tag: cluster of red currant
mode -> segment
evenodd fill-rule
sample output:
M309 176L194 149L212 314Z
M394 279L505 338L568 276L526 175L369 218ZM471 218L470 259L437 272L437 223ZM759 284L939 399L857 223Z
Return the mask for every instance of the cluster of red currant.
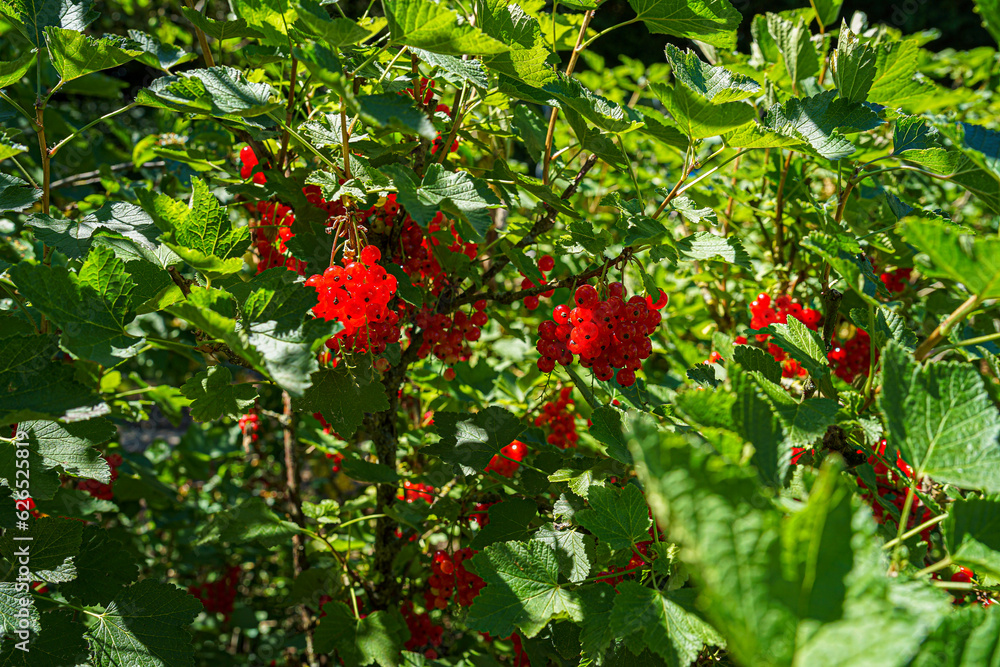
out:
M360 353L370 350L377 355L383 352L388 344L398 342L400 336L399 317L388 305L395 295L397 286L396 278L377 263L382 255L376 246L368 245L361 250L359 262L348 253L343 260L344 266L330 266L324 272L307 278L306 285L315 288L320 302L312 310L316 317L340 322L344 328L325 343L334 356L342 351Z
M822 317L821 312L804 306L787 295L781 295L772 302L771 296L761 292L750 305L751 317L751 328L760 329L776 323L785 324L790 316L798 320L814 331L818 330ZM781 364L783 377L790 378L807 376L807 371L796 361L788 357L786 352L775 343L768 343L768 352ZM760 342L768 342L770 334L757 334L756 339Z
M244 435L249 435L252 441L255 442L258 440L258 432L260 424L259 416L254 410L243 415L239 419L238 424L241 431Z
M110 474L110 482L105 484L93 479L87 479L79 481L76 485L77 489L85 491L95 498L102 500L111 500L113 496L113 484L117 479L119 474L117 469L123 464L123 458L120 454L115 453L102 456L107 462L111 469Z
M568 367L579 354L581 365L592 369L598 379L605 381L615 378L620 387L628 387L634 384L636 371L642 369L642 361L650 356L652 349L650 337L659 327L661 320L660 310L667 304L667 295L661 291L657 301L636 295L626 300L626 288L621 282L615 282L607 286L607 295L602 299L596 287L587 284L577 287L574 296L575 308L565 305L556 306L553 312L553 319L542 322L539 328L539 340L535 348L543 355L536 364L543 373L551 373L557 363Z
M842 344L835 344L832 350L827 354L831 367L836 375L849 384L859 375L867 376L869 371L871 348L870 338L865 331L858 329L853 337L847 340Z
M441 239L446 231L451 237L451 243L444 247L453 254L461 254L474 261L478 255L478 245L473 242L465 242L455 227L454 222L438 212L428 225L426 233L414 220L407 215L402 222L401 239L402 255L392 258L399 263L415 285L423 285L432 295L438 295L448 283L448 278L434 253L435 249L443 243ZM382 216L387 226L392 227L398 206L393 195L389 195L382 209Z
M212 582L208 582L198 585L193 585L188 588L188 592L200 600L204 606L205 610L210 613L222 613L227 619L232 612L241 570L240 566L230 566L225 575Z
M398 498L409 503L419 500L431 503L434 498L435 487L427 484L410 482L411 481L405 480Z
M502 456L495 454L484 470L487 472L495 472L500 475L509 478L517 471L527 452L527 446L522 442L515 439L512 443L501 449Z
M341 468L341 464L344 458L343 454L339 452L332 453L328 452L324 456L332 461L331 470L334 474L340 472Z
M428 587L424 593L427 608L445 609L453 595L457 592L457 601L459 606L468 607L486 584L479 576L465 569L464 562L478 553L470 548L463 548L450 555L444 551L436 551L432 558L432 574L428 581Z
M539 286L545 286L546 274L554 268L555 262L551 256L547 255L540 257L536 265L542 275L543 281ZM538 295L524 297L523 302L527 310L534 310L540 306L540 299ZM520 286L522 290L526 290L536 287L535 283L521 273L522 280ZM554 289L550 289L542 292L541 296L551 298L554 294Z
M401 611L410 632L410 637L404 645L405 650L423 652L426 658L434 660L439 657L437 651L432 648L440 646L444 628L433 623L428 613L417 613L411 600L407 600L402 604Z
M878 456L874 455L868 456L868 462L873 466L876 478L876 489L869 489L859 477L857 481L862 490L862 498L869 502L876 522L883 523L890 517L881 503L874 498L876 494L884 501L891 503L901 512L905 501L907 483L902 477L910 478L913 474L912 468L897 451L896 463L899 471L884 464L881 458L885 452L887 441L883 438L878 444L876 449ZM924 523L934 516L931 510L923 505L919 497L915 497L908 522L908 529ZM921 532L921 538L930 546L931 526Z
M891 271L887 271L880 274L879 279L891 293L899 293L904 291L909 284L913 268L897 268Z
M573 387L563 387L559 392L557 399L546 402L543 406L540 414L535 419L533 424L537 427L547 426L549 431L545 441L562 449L577 447L578 438L574 408L574 402L571 397Z
M435 313L426 307L415 314L414 323L424 331L423 341L418 349L418 357L424 359L432 353L447 365L468 360L471 355L471 349L467 343L478 341L481 336L481 328L489 320L485 312L477 310L471 316L460 310L450 314ZM449 368L452 373L448 380L454 379L454 370ZM416 331L411 329L410 334L411 340Z

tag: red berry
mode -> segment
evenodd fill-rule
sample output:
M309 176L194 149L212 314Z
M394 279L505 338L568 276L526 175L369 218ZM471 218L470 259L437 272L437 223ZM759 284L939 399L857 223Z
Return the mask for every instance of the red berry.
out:
M548 255L545 255L539 259L538 264L539 271L546 272L550 271L554 268L555 264L554 258Z

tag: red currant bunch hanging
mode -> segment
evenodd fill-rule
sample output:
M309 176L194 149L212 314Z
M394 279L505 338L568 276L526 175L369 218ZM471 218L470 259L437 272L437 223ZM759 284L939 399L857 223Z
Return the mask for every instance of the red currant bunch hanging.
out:
M527 452L527 448L525 444L518 440L514 440L512 443L501 449L503 456L495 455L491 460L485 469L486 472L495 472L500 475L508 478L512 477L519 467Z
M243 415L239 419L238 424L241 431L244 435L250 436L252 442L256 442L258 439L258 433L260 422L258 414L253 411Z
M410 632L410 638L403 646L409 651L418 651L422 649L426 658L435 659L439 656L431 647L441 646L443 627L433 623L428 613L415 613L413 602L408 600L401 606L401 611Z
M564 387L559 391L558 398L547 402L543 405L541 413L535 419L533 424L537 427L547 427L549 432L546 438L548 443L563 449L577 447L578 437L575 416L573 409L574 401L570 397L572 393L572 387Z
M123 458L120 454L115 453L103 456L110 468L110 482L106 484L92 479L85 479L77 483L76 488L80 490L85 491L95 498L102 500L112 500L113 496L113 484L117 479L119 475L118 469L123 463Z
M399 499L404 500L408 503L412 503L419 500L429 503L433 502L433 495L436 490L433 486L427 484L410 482L406 480L400 493Z
M867 376L869 371L871 350L870 339L865 331L858 329L853 337L841 344L835 344L833 348L828 354L830 364L835 374L849 384L859 375Z
M879 275L880 280L891 293L899 293L904 291L909 284L912 272L912 268L897 268L893 270L884 272Z
M330 266L324 273L310 276L305 284L316 289L320 301L313 309L314 315L326 320L337 320L345 328L327 341L327 346L334 355L341 351L383 353L388 343L398 342L400 335L398 314L389 307L389 302L396 294L396 278L377 263L381 256L377 247L370 245L361 250L360 261L353 261L349 256L344 258L344 266Z
M770 296L765 293L760 293L750 306L751 314L751 326L755 329L760 329L776 323L785 324L789 316L793 317L806 325L809 329L816 331L822 319L820 312L804 306L787 295L781 295L772 302ZM788 357L785 351L774 343L769 343L768 352L782 365L783 377L790 378L807 376L806 370L796 361ZM768 342L770 334L758 334L756 337L759 342Z
M607 295L602 299L596 287L588 284L580 285L574 293L574 306L560 305L555 307L552 320L545 321L539 327L539 340L535 348L543 355L536 364L543 373L551 373L557 363L568 367L578 354L582 366L591 368L598 379L605 381L615 378L620 387L629 387L635 383L635 372L642 368L642 361L648 358L652 351L650 336L658 329L662 319L659 311L667 304L667 295L661 291L658 300L637 295L628 297L624 284L618 282L607 285Z

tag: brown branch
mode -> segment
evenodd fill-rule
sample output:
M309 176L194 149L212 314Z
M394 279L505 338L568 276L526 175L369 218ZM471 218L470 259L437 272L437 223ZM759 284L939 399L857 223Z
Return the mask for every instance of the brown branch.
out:
M775 221L776 227L774 240L776 245L773 250L775 266L782 263L784 240L784 233L783 216L785 200L784 197L784 189L792 158L794 153L790 151L785 161L776 194L776 204Z
M297 78L298 61L293 55L290 77L288 100L286 108L286 117L285 128L283 131L281 145L277 160L277 168L284 171L289 139L289 129L293 120L294 110L295 93Z
M293 522L301 528L306 528L299 490L299 468L296 453L297 444L296 431L297 419L292 407L292 400L288 392L282 392L283 413L282 426L283 434L286 500L289 516ZM315 664L315 654L313 646L313 625L311 616L305 605L301 604L299 608L299 615L306 641L306 659L309 665ZM309 568L305 553L305 543L301 533L297 533L292 536L293 573L297 577L305 570Z
M207 67L214 67L215 63L204 31L196 25L193 24ZM187 6L194 11L196 11L193 0L186 0Z
M557 212L552 206L546 203L544 207L546 214L535 223L529 231L514 247L521 249L528 247L536 241L537 237L554 228ZM592 154L587 159L572 181L564 190L560 198L566 200L574 194L585 176L597 161L597 156ZM492 265L484 274L482 278L482 284L488 284L511 260L504 255L496 257ZM465 303L472 303L467 298L474 293L475 287L471 287L456 300L454 304Z

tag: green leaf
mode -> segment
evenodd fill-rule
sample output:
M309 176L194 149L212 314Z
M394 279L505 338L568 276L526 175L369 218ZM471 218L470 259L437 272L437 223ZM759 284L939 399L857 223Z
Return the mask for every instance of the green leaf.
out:
M806 79L817 74L820 68L816 50L811 41L811 34L806 21L800 17L797 22L789 21L774 13L768 13L766 17L768 30L782 56L787 71L793 83Z
M508 51L509 47L467 22L443 3L429 2L422 0L384 0L383 5L388 23L392 42L437 53L460 56L465 55L493 55Z
M94 72L117 67L132 60L143 53L138 44L126 38L114 36L106 36L99 39L84 35L74 30L67 30L50 25L45 31L46 40L52 63L64 83Z
M1000 43L1000 2L997 0L975 0L976 11L982 18L983 25L990 33L996 42Z
M27 146L15 140L21 133L19 129L13 128L8 129L0 129L0 161L1 161L27 151ZM0 205L0 211L4 210L3 205Z
M919 164L934 173L943 175L949 180L963 187L977 196L990 212L1000 213L1000 178L995 170L986 169L974 159L975 151L966 150L950 151L939 147L907 151L903 159Z
M695 224L705 221L712 225L718 224L716 213L710 207L697 208L697 204L690 198L685 196L681 196L673 199L670 203L670 208L675 211L688 222Z
M772 324L764 329L752 331L750 333L767 333L774 337L773 342L787 352L790 356L801 364L814 379L818 379L829 373L828 361L823 342L818 333L810 329L797 319L793 317L784 324Z
M469 546L478 551L490 545L503 542L527 540L528 534L528 526L537 516L537 505L533 500L517 498L512 498L492 505L488 510L489 522L475 536Z
M385 390L380 381L366 377L362 374L353 377L351 372L342 364L333 369L320 369L312 374L312 384L295 404L298 410L309 412L320 412L342 438L348 438L356 432L361 423L366 412L378 412L389 409L389 403L385 394Z
M262 34L261 42L270 46L287 47L290 42L288 28L296 23L298 13L288 0L231 0L230 5L234 13L242 19L251 27Z
M54 337L38 334L29 322L0 317L0 400L0 424L16 423L28 419L62 418L66 416L82 419L107 413L108 409L92 388L77 381L72 365L53 361L53 356L59 352Z
M90 478L106 484L111 482L110 468L99 452L93 448L115 438L119 434L113 423L105 419L99 417L93 419L63 424L53 421L25 421L18 425L19 432L23 432L30 448L42 457L43 465L47 468L59 468L66 473L76 476Z
M559 563L560 572L571 582L581 582L589 575L591 567L584 536L574 528L556 529L552 523L546 523L541 526L530 539L541 542L553 549Z
M922 117L901 115L894 120L893 145L893 154L898 155L909 150L922 150L934 147L937 130L931 126Z
M718 103L737 101L753 96L760 91L760 85L750 77L730 71L720 66L711 66L703 62L693 50L683 51L669 43L666 47L666 56L675 77L691 89L699 93L708 101Z
M554 617L568 617L578 622L582 620L582 610L579 595L574 591L566 589L559 582L558 560L554 551L541 541L525 542L507 542L490 545L471 559L477 573L484 579L486 586L475 599L469 611L468 620L469 627L499 637L506 637L518 629L528 638L534 637Z
M74 617L75 613L68 610L47 612L39 617L40 628L32 634L26 649L8 640L0 653L0 664L10 667L50 667L54 665L77 665L88 652L88 645L84 637L85 625Z
M358 43L369 36L370 32L353 21L346 18L332 18L321 5L313 0L299 0L299 5L303 11L299 12L297 25L313 36L321 39L323 44L330 47L340 48Z
M547 43L538 20L528 14L516 3L509 3L504 0L476 0L475 12L480 29L491 37L508 46L509 50L483 58L487 68L500 74L500 90L538 103L547 96L538 89L557 80L557 76L549 65L555 58ZM524 90L516 81L526 83L530 89ZM506 77L514 77L514 82Z
M840 130L866 131L876 128L883 122L869 106L852 102L844 98L836 98L837 91L829 90L804 99L792 98L783 105L777 103L768 110L765 128L779 134L799 138L807 142L820 156L833 160L849 157L856 151L855 146L842 134Z
M398 483L400 478L397 472L388 466L382 464L369 462L359 458L351 457L345 457L341 463L341 470L348 477L356 481L368 483L391 484Z
M891 339L905 347L913 350L917 345L917 336L906 324L905 318L884 305L880 305L875 312L875 321L873 327L870 319L868 309L860 308L852 309L850 313L851 319L858 327L868 333L878 349L884 348Z
M137 578L139 569L129 553L121 542L112 539L107 531L99 527L91 525L84 527L79 554L74 560L78 576L72 581L60 584L60 592L70 598L77 598L85 605L108 605L123 588Z
M430 165L419 183L412 172L399 167L389 170L398 189L397 199L411 217L425 228L439 211L458 215L469 224L475 240L483 241L492 221L487 210L501 206L500 201L485 182L464 172L449 172L437 163Z
M126 333L126 327L134 317L132 293L136 287L120 261L109 248L98 247L91 250L77 275L62 267L52 267L41 264L33 265L23 262L11 268L10 274L19 289L32 304L62 330L62 346L75 354L110 368L135 355L145 342Z
M127 243L117 243L114 248L118 256L127 262L139 257L162 267L181 262L180 258L157 242L160 232L150 216L142 208L126 202L114 201L106 204L96 211L77 220L58 218L38 213L29 217L26 224L32 228L36 238L74 259L85 257L103 231L127 239Z
M695 39L725 49L733 49L736 44L736 31L742 19L741 15L728 0L629 0L629 4L651 33L671 35L677 37Z
M438 54L420 49L413 48L409 50L421 61L431 66L439 68L446 76L450 75L454 82L466 82L483 91L489 89L489 79L483 67L481 60L475 59L465 60L458 57Z
M200 12L192 8L182 7L181 10L189 21L208 35L220 41L224 41L228 39L263 38L264 34L256 29L249 27L246 21L241 19L219 21L208 18Z
M774 383L780 383L782 375L782 369L780 363L771 355L762 349L748 345L736 345L734 349L734 361L747 371L759 371L763 377Z
M870 262L856 241L848 235L840 234L833 236L816 230L801 240L801 245L822 257L827 262L841 275L847 285L863 300L874 307L880 304L875 296L888 297L889 293L879 278L875 275Z
M876 76L868 95L869 101L895 108L901 108L910 113L919 113L938 106L949 104L948 91L927 78L917 74L920 57L920 46L918 41L910 39L900 42L884 42L876 48Z
M139 91L135 101L141 105L230 119L238 121L243 118L258 116L272 110L276 105L269 102L273 91L268 84L249 82L241 71L229 67L218 66L207 69L187 70L183 74L164 76L156 79L146 88Z
M711 627L691 611L693 607L693 596L688 594L689 589L665 593L631 581L619 582L610 619L610 628L614 636L627 639L635 634L641 643L657 654L669 664L686 665L693 663L706 645L719 645L723 643Z
M828 427L836 423L839 404L835 400L827 398L811 398L798 401L793 398L780 386L752 373L765 396L769 399L776 413L782 421L787 446L810 447L827 432Z
M717 387L723 382L716 374L716 367L714 363L700 363L686 370L686 376L698 384L704 386Z
M911 353L893 341L883 349L883 389L879 402L889 433L889 441L898 447L904 459L911 464L918 478L926 474L938 482L993 493L1000 492L1000 418L977 369L965 363L939 362L923 366L912 359Z
M812 0L813 7L816 11L817 19L824 26L834 25L839 16L843 0ZM844 34L842 29L840 35Z
M170 68L182 63L196 59L196 54L186 52L181 48L168 44L164 44L151 35L131 28L128 32L129 37L143 52L135 59L149 66L169 72Z
M315 631L316 650L320 653L336 652L345 665L355 665L362 666L376 664L382 667L398 667L407 663L402 653L403 645L410 633L401 614L395 609L375 611L358 620L346 604L334 601L323 605L324 615Z
M989 610L976 605L968 605L954 609L953 613L945 616L937 627L920 645L920 650L908 667L965 667L975 665L986 665L995 666L1000 642L1000 615L992 614Z
M648 530L652 523L648 515L649 510L642 493L636 485L628 484L620 493L614 488L596 486L591 488L588 497L590 508L577 513L576 517L579 523L612 549L622 549L648 539Z
M579 589L579 594L584 611L580 634L581 652L583 657L599 661L615 637L611 629L610 620L617 593L616 589L606 583L599 583Z
M708 260L718 258L726 262L748 269L752 269L749 256L743 246L742 242L735 236L723 237L707 232L698 232L679 240L676 244L677 251L684 260Z
M288 543L292 536L300 532L299 527L294 523L281 519L267 504L265 500L259 497L250 497L242 502L240 506L214 514L200 532L198 544L217 544L241 545L255 542L266 548L271 548Z
M98 17L99 13L93 9L93 0L3 0L0 4L0 13L12 18L15 26L31 43L35 47L40 49L45 46L44 35L46 27L53 26L81 32Z
M92 653L92 664L96 667L112 667L125 664L141 667L192 664L194 659L194 648L188 628L202 608L201 603L193 596L171 584L162 583L150 578L132 585L118 593L105 612L96 616L88 632Z
M0 212L20 212L31 206L36 201L41 198L41 190L33 187L19 178L5 174L0 173Z
M967 567L982 575L986 575L994 579L1000 578L1000 500L970 497L956 500L949 506L948 517L942 526L949 555L955 564Z
M922 272L931 277L951 280L965 288L969 293L986 298L1000 297L1000 240L992 236L984 238L972 237L962 228L953 225L938 216L909 216L903 220L900 232L904 239L926 255L928 261L917 258Z
M700 139L721 135L729 131L746 125L755 121L757 115L752 106L743 101L716 103L709 102L686 85L678 84L668 86L658 83L651 83L650 88L671 115L679 130L693 139Z
M187 260L197 261L194 252L203 261L209 258L217 260L240 259L249 242L249 227L235 227L230 220L228 211L211 192L205 182L197 178L192 178L192 194L188 203L177 201L163 194L147 194L141 197L143 206L156 222L166 233L164 237L169 247Z
M4 61L0 62L0 88L5 88L19 82L34 64L36 53L34 50L27 50L17 58L11 61ZM2 11L2 6L0 6L0 11Z
M258 393L252 384L242 384L232 385L232 376L228 368L219 365L210 367L187 380L181 388L181 393L192 401L191 414L194 419L200 421L215 421L224 416L233 419L237 418L253 405Z
M772 405L758 388L759 384L752 381L749 375L743 374L733 383L737 394L730 410L735 429L745 441L750 442L755 449L751 460L764 483L775 488L783 488L788 475L792 454L791 446L786 442L781 424Z
M6 637L12 637L19 626L18 611L26 609L26 613L22 611L25 627L35 633L40 632L40 620L39 613L33 602L31 594L23 583L19 584L12 581L10 582L0 582L0 630Z
M840 97L852 102L864 102L875 78L876 68L876 54L874 49L860 41L859 36L852 32L844 19L840 29L837 49L832 60L833 78Z
M606 446L608 455L626 465L632 465L632 460L622 433L621 413L616 409L610 406L601 406L594 410L590 418L592 423L590 433L593 437Z
M30 520L27 531L18 530L16 537L31 539L22 541L15 539L14 531L8 529L0 539L0 553L9 563L17 562L16 552L24 546L25 542L30 542L30 557L28 565L32 579L54 583L73 581L77 574L74 561L79 552L82 539L83 523L74 520L51 517Z
M424 447L421 451L462 467L464 474L469 475L483 471L493 457L518 437L525 427L516 416L504 409L497 406L491 406L472 415L454 412L436 412L434 418L434 430L440 438L439 442Z
M381 94L379 95L366 95L356 98L357 107L363 120L368 123L381 128L388 128L397 130L407 133L416 134L428 140L433 140L436 133L435 128L426 114L415 107L412 98L396 94Z

